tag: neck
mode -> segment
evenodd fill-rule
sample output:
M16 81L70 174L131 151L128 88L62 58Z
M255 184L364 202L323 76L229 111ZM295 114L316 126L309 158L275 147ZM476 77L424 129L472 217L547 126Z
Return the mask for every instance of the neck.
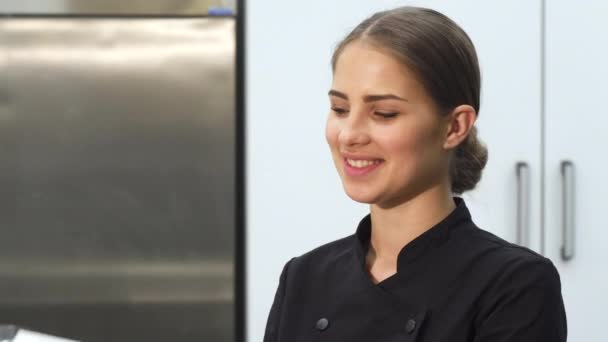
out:
M397 270L397 258L402 248L420 235L441 221L453 211L455 206L449 186L440 184L395 206L389 207L382 207L372 204L370 208L372 224L370 247L367 255L368 267L374 266L393 270Z

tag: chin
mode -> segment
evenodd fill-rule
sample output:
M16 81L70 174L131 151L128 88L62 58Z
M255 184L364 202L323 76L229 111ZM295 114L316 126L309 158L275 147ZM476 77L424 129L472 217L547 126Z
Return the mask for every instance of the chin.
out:
M355 189L350 189L346 187L344 189L348 197L352 199L353 201L366 204L372 204L376 202L377 200L377 195L370 192L370 191L363 189L359 190Z

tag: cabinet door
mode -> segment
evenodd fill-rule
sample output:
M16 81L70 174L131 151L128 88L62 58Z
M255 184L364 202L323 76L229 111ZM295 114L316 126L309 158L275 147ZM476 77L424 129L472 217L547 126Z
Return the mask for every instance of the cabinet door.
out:
M608 165L606 149L608 145L603 139L608 122L606 106L608 71L608 39L606 35L608 28L605 12L608 8L605 1L596 0L577 3L570 1L547 1L546 10L546 121L545 216L546 255L552 259L560 273L567 315L569 341L608 341L605 310L608 305L608 276L606 263L608 259L608 231L603 215L608 212L608 183L605 178Z
M541 136L541 1L514 1L483 2L475 1L406 1L405 3L433 8L452 18L469 34L477 50L482 76L482 91L481 106L477 124L479 137L489 148L489 160L477 188L463 195L475 222L481 227L507 240L527 246L540 253L541 239ZM517 18L517 24L513 25L513 18Z

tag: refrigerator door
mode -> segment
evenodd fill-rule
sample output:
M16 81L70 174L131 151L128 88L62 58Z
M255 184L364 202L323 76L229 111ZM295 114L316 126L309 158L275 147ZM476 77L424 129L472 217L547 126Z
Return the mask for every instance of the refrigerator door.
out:
M0 324L13 324L36 331L82 341L232 341L234 336L235 144L235 18L35 18L4 17L0 19L0 191Z

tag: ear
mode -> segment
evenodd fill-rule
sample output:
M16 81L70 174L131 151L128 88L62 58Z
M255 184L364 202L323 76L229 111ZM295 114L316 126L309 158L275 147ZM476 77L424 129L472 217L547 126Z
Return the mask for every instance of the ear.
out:
M469 105L459 105L449 114L445 118L446 122L445 139L443 147L446 149L452 149L458 146L461 142L465 140L475 123L477 116L475 109Z

